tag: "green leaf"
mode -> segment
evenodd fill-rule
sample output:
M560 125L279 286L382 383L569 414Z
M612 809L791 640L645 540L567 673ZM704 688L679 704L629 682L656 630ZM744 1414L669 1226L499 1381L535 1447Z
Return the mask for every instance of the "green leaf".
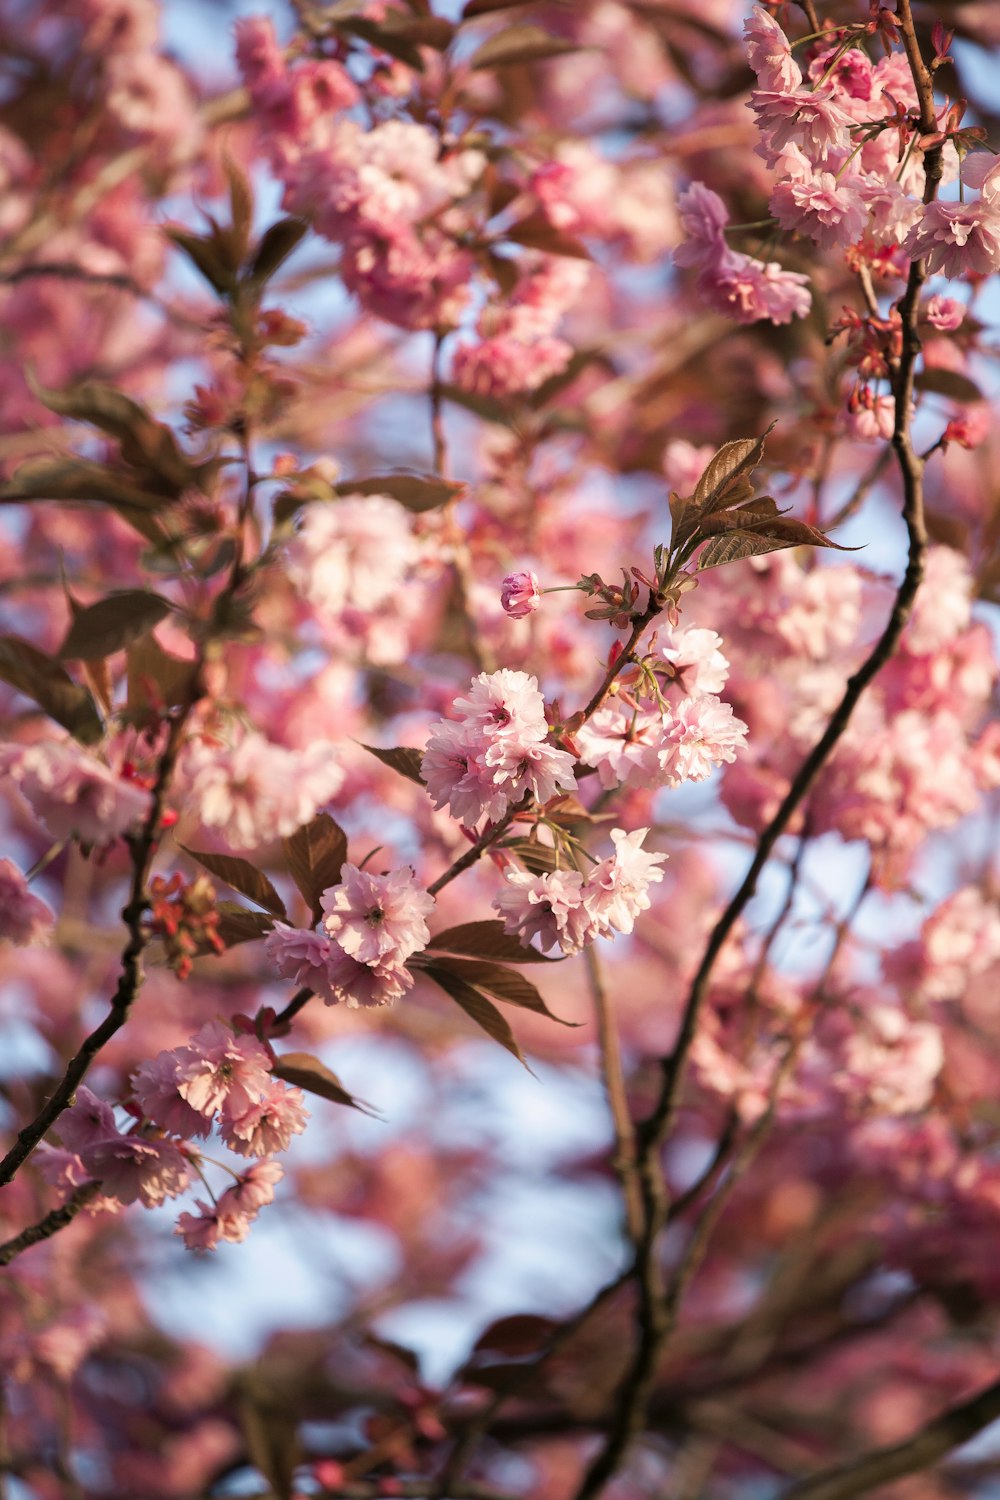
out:
M503 921L496 919L485 919L455 926L433 935L428 945L428 949L485 959L496 959L519 964L534 963L553 963L563 961L549 958L532 948L523 946L516 937L505 932Z
M471 412L482 419L500 425L509 427L513 424L510 405L497 398L469 391L451 383L444 382L439 385L440 394L451 402Z
M86 688L76 683L59 663L16 635L0 635L0 679L31 699L82 743L94 744L104 736L104 726L93 698Z
M671 540L675 551L696 535L701 519L718 511L732 508L745 502L754 492L749 477L762 460L765 441L773 427L773 422L763 436L756 439L741 439L726 443L714 454L699 480L692 498L671 500L671 512L674 529Z
M222 162L229 189L232 230L234 245L234 258L241 262L247 257L254 214L254 196L252 186L246 171L224 152Z
M445 967L429 963L422 971L443 989L483 1031L507 1050L527 1068L526 1061L506 1020L494 1004L479 991Z
M514 838L503 842L501 847L513 853L530 872L536 874L550 873L558 867L559 855L555 848L527 838Z
M153 593L143 590L124 590L112 594L94 604L78 609L58 654L62 660L84 659L89 660L101 659L124 648L137 638L147 633L174 608L168 601Z
M847 551L861 549L837 544L815 528L793 517L780 516L766 521L764 529L735 529L711 539L698 557L696 571L700 572L750 557L804 545Z
M263 909L282 920L287 920L287 914L283 901L266 875L244 859L234 856L196 850L182 844L180 848L191 858Z
M291 1052L277 1056L271 1071L285 1082L332 1102L357 1109L372 1116L377 1116L377 1111L353 1096L345 1089L336 1075L317 1058L307 1053Z
M383 475L369 476L341 481L334 488L339 495L388 496L412 512L421 513L437 508L460 495L467 488L464 484L446 481L435 476L397 472Z
M367 751L393 770L421 786L425 784L421 774L422 752L409 747L381 748L358 742Z
M323 892L339 883L342 866L347 856L347 836L329 814L320 813L282 843L290 872L299 890L309 905L313 921L317 922L322 914L320 899Z
M498 964L489 962L448 957L435 959L433 967L436 971L446 971L474 987L500 1000L545 1016L563 1025L575 1027L578 1023L564 1021L550 1010L535 985L522 974Z
M505 27L489 37L470 58L469 65L473 70L515 65L527 65L581 50L578 44L555 36L535 24L522 24Z

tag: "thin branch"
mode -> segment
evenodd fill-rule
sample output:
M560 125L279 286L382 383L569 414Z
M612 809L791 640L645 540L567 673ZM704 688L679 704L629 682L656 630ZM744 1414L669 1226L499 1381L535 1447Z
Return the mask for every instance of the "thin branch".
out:
M892 374L895 413L892 443L902 475L903 516L908 538L907 565L887 622L871 653L851 677L826 729L801 766L775 816L761 834L749 871L713 928L690 989L673 1052L661 1060L661 1087L655 1107L639 1128L639 1176L643 1187L645 1228L634 1266L639 1303L635 1352L619 1391L615 1414L603 1446L583 1477L575 1500L595 1500L623 1461L630 1443L643 1424L652 1390L658 1361L670 1324L659 1288L661 1274L655 1248L667 1215L666 1192L661 1166L661 1149L673 1130L689 1057L716 963L730 935L756 891L757 882L771 855L847 728L860 697L895 653L923 578L927 536L923 510L923 466L911 443L910 420L916 363L921 347L917 326L917 303L927 274L923 261L913 262L900 306L903 348ZM921 104L922 127L927 134L934 130L933 89L916 41L909 0L899 0L898 19ZM925 153L925 202L934 198L941 173L941 147Z
M25 1250L48 1239L72 1222L80 1212L98 1193L101 1185L95 1181L81 1185L66 1203L50 1211L39 1221L27 1227L17 1235L0 1245L0 1267L5 1266Z
M931 1421L910 1438L894 1445L874 1450L851 1462L807 1479L786 1491L781 1500L849 1500L895 1480L924 1470L958 1446L969 1440L1000 1417L1000 1379L970 1399L952 1407Z
M598 954L593 946L585 948L585 962L596 1015L604 1087L613 1124L615 1146L613 1160L613 1166L620 1183L625 1209L625 1222L629 1238L634 1246L642 1235L643 1213L641 1188L636 1173L636 1150L635 1133L626 1091L618 1033Z

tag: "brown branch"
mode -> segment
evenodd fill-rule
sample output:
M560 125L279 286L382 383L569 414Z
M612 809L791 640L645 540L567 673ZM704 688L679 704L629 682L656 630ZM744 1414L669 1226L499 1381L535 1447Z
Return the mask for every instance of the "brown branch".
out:
M150 808L140 833L130 840L133 868L129 898L121 914L129 935L122 955L120 976L106 1016L88 1036L71 1059L53 1093L34 1119L18 1133L14 1145L0 1163L0 1186L9 1182L64 1110L72 1103L74 1094L97 1054L125 1023L143 980L141 958L149 938L141 923L146 906L146 883L160 830L165 798L180 748L182 733L199 691L197 674L190 698L172 717L152 792Z
M641 1188L636 1173L636 1150L635 1133L626 1091L618 1033L599 958L593 946L585 948L585 962L596 1015L604 1087L613 1124L615 1146L613 1160L613 1166L620 1183L625 1209L625 1221L628 1237L634 1246L642 1235L643 1213Z
M849 1463L808 1478L785 1492L781 1500L849 1500L902 1477L922 1471L956 1447L970 1439L1000 1417L1000 1379L970 1399L950 1408L927 1424L910 1438L896 1444L875 1450Z
M100 1183L94 1182L81 1185L66 1203L52 1210L36 1223L27 1227L17 1235L0 1245L0 1267L5 1266L25 1250L48 1239L72 1222L86 1205L99 1191Z
M902 475L904 520L908 538L907 565L886 624L872 651L851 678L824 732L802 764L778 810L761 835L749 870L712 930L688 995L673 1052L661 1060L662 1079L657 1103L639 1128L639 1177L643 1187L645 1228L634 1266L638 1295L636 1349L619 1392L615 1415L602 1448L585 1473L575 1500L596 1500L624 1458L632 1438L642 1427L653 1386L657 1363L671 1324L660 1291L661 1272L654 1250L668 1213L660 1158L663 1145L672 1132L689 1057L717 959L756 890L757 882L774 850L846 730L860 698L896 651L923 577L927 537L923 508L923 464L911 445L910 420L916 363L922 346L917 329L917 303L927 274L923 261L912 263L901 305L902 350L892 376L895 416L892 443ZM898 19L921 104L922 128L929 134L934 128L932 80L920 57L908 0L900 0ZM935 147L925 155L925 203L934 198L941 173L941 147Z

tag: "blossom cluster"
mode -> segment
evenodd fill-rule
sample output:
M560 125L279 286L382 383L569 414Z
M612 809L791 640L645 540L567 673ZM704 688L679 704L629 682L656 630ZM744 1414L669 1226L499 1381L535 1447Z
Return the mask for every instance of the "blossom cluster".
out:
M434 898L416 884L412 869L402 868L380 876L346 862L340 883L323 891L320 903L325 914L318 931L292 928L277 922L264 943L277 973L315 991L329 1005L342 1003L351 1008L388 1006L412 986L413 977L405 962L427 944L430 935L425 919L435 905Z
M458 720L441 720L432 728L422 760L421 773L436 808L448 807L455 817L473 829L485 822L495 823L525 798L532 797L542 805L558 792L575 788L573 755L549 742L544 702L535 676L505 668L493 673L480 673L472 682L468 696L456 698L454 706L461 716Z
M647 886L662 880L663 872L659 867L668 856L648 853L642 846L649 828L628 832L619 828L610 831L615 853L596 864L585 877L578 871L558 869L540 874L508 869L504 875L506 886L492 903L504 920L506 933L516 934L526 946L536 936L543 951L558 946L565 955L575 954L597 938L632 933L636 917L651 906Z
M746 740L747 727L717 695L725 684L729 665L721 650L721 638L712 630L693 626L662 630L658 642L646 659L647 673L628 693L620 692L599 709L574 735L582 761L596 769L603 787L676 787L685 781L703 781L717 765L733 761ZM680 701L668 702L663 689L679 689Z

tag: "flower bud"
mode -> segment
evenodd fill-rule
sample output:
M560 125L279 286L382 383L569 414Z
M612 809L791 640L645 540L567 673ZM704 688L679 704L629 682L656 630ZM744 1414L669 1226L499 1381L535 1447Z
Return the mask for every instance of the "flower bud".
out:
M537 576L532 572L520 571L508 575L503 581L501 588L501 600L504 611L510 616L516 618L526 617L540 606L541 598Z

